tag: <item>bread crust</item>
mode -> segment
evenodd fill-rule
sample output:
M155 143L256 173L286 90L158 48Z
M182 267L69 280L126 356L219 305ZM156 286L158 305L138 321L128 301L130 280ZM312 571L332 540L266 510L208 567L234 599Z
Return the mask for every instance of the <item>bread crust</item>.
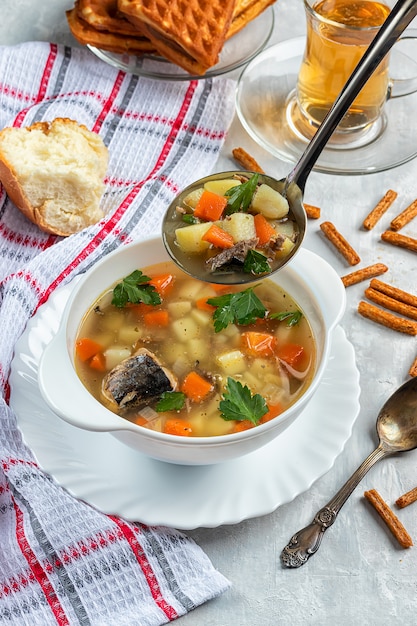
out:
M61 236L68 236L84 228L97 222L103 215L99 205L104 188L103 182L108 160L108 151L98 134L88 130L86 126L68 118L56 118L51 122L37 122L25 128L15 128L7 127L0 131L0 180L9 198L25 217L35 224L44 232ZM85 206L74 197L72 212L67 209L71 201L69 197L65 207L60 207L58 194L51 197L50 190L46 193L44 200L36 204L30 201L19 171L20 159L17 153L14 159L10 159L10 139L19 132L21 138L20 149L25 150L25 158L30 159L32 146L24 140L29 137L22 134L37 131L47 136L52 130L58 136L51 141L59 143L59 133L60 129L83 136L83 145L87 145L88 155L91 159L96 173L92 176L83 174L82 184L87 188ZM54 168L53 156L50 156L48 164L49 169ZM42 187L38 193L42 197ZM36 169L34 169L33 175L36 176ZM69 164L68 171L72 168ZM53 216L51 206L54 211Z
M22 188L18 181L16 173L12 165L7 160L4 156L0 156L0 179L5 190L9 198L24 215L33 222L37 223L34 213L34 209L27 200Z

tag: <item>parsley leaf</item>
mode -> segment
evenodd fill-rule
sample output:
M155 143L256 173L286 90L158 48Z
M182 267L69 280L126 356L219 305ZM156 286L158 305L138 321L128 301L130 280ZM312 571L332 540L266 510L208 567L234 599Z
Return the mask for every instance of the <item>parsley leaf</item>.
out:
M298 311L281 312L273 313L268 316L271 319L276 319L280 321L287 320L287 326L291 327L299 323L303 315L301 311L297 310Z
M112 304L120 308L124 307L128 302L136 304L140 302L147 304L156 305L161 303L161 299L154 286L149 284L151 278L145 275L139 270L135 270L114 287L113 292Z
M219 408L221 413L221 417L226 420L235 420L240 421L245 420L249 420L255 425L259 424L260 419L268 412L268 408L264 398L259 394L252 395L251 391L246 385L244 386L239 382L228 376L227 384L221 400L219 404Z
M249 207L256 188L259 176L258 174L254 174L248 181L239 185L233 187L226 191L225 196L228 196L228 202L224 214L229 215L236 212L246 212Z
M182 215L182 221L188 224L194 224L199 223L199 219L197 218L193 215L189 213L187 213Z
M232 323L243 325L247 325L252 323L258 318L264 318L267 310L261 301L254 292L253 287L243 291L224 295L208 299L207 303L217 308L213 314L213 319L215 332L219 332Z
M163 412L173 410L180 410L184 407L185 401L185 394L181 392L163 392L160 398L155 407L156 412Z
M245 273L262 274L271 272L271 267L269 263L267 258L261 253L255 250L250 249L247 254L243 266L243 270Z

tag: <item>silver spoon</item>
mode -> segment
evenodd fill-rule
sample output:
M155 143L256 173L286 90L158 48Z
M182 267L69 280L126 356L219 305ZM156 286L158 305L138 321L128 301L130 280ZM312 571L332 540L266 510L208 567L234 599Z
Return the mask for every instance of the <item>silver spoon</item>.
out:
M377 418L376 427L379 439L379 445L365 460L329 502L317 512L311 524L294 534L288 544L281 553L281 560L284 566L291 568L297 568L304 564L319 549L324 533L334 522L340 510L357 485L376 462L385 457L393 454L412 450L417 447L417 378L412 378L395 391L383 406Z
M295 246L290 254L282 259L274 262L271 267L271 274L281 269L296 253L300 247L306 231L306 216L303 204L303 194L307 179L319 156L344 115L368 79L408 25L417 14L417 0L398 0L376 36L370 45L296 165L285 179L279 180L263 174L259 176L259 181L267 184L287 196L293 218L297 224L299 232ZM188 193L204 185L207 180L214 179L218 180L239 175L251 176L253 172L232 171L220 173L198 180L178 195L168 208L162 224L162 238L167 251L176 264L187 273L201 280L225 284L240 284L254 281L257 277L250 273L245 273L240 270L213 274L199 255L184 254L176 243L175 230L184 225L178 213L177 208Z

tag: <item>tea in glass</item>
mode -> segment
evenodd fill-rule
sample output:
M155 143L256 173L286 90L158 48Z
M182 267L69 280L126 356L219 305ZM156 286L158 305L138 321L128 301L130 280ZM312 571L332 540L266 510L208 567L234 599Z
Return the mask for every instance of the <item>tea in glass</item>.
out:
M305 0L307 20L307 41L304 56L298 77L297 90L297 104L307 122L316 126L321 123L372 40L390 12L390 7L381 2L370 0ZM338 127L338 131L346 132L363 129L377 120L387 99L389 79L387 55L374 72L361 91Z

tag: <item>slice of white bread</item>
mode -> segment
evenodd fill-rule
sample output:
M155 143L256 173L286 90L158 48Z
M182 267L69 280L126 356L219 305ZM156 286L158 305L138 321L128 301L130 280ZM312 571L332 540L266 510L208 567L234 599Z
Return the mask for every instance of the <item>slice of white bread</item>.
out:
M66 118L57 118L50 122L39 122L24 128L7 127L0 131L0 179L9 197L20 211L43 231L63 236L71 235L100 220L103 216L100 203L104 188L104 178L108 163L108 151L100 136L73 120Z

